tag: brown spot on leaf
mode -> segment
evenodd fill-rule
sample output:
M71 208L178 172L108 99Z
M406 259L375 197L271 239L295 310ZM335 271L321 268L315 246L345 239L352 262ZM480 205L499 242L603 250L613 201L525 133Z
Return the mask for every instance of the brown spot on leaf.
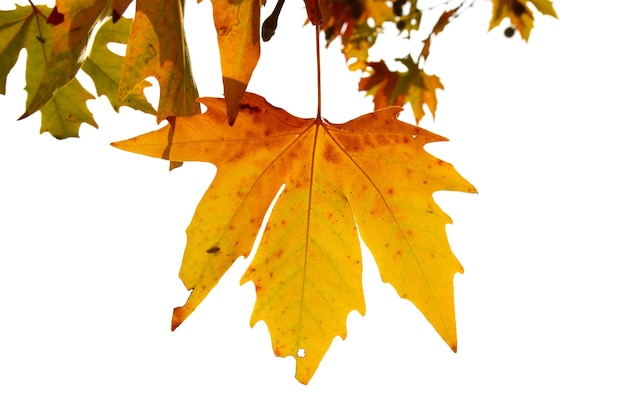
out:
M325 160L331 163L336 164L340 163L340 157L335 148L331 145L327 144L324 150L324 154L323 155Z
M220 247L214 246L213 246L207 250L207 253L212 254L219 252L221 250Z
M240 110L247 110L251 112L249 113L259 113L261 112L261 108L259 106L253 105L246 103L241 103L240 106Z

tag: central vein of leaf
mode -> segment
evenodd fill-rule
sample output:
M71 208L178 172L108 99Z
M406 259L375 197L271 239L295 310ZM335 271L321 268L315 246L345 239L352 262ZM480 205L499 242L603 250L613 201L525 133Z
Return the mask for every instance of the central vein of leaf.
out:
M313 203L315 163L316 149L320 132L320 122L315 122L315 131L311 156L309 178L307 214L306 229L306 237L304 255L304 264L302 274L301 298L300 301L305 301L305 289L307 282L307 276L309 257L309 251L311 232L311 222ZM301 329L302 326L302 319L304 306L303 304L300 305L298 325ZM298 347L302 348L301 333L298 333Z

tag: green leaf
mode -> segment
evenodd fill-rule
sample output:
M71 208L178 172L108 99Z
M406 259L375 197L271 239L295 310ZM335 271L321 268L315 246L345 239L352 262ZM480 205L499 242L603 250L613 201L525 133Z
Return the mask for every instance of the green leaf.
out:
M20 119L24 118L41 109L54 95L57 90L72 80L83 63L87 46L93 31L100 22L109 15L112 0L57 0L56 5L48 19L53 22L52 44L49 57L39 85L25 112Z
M33 7L25 6L8 11L0 11L0 93L5 95L7 76L15 64L22 49L27 49L26 79L27 105L32 102L33 97L38 87L47 61L46 57L50 56L52 33L52 26L46 23L46 18L52 10L44 6Z
M91 113L88 109L85 102L90 99L94 99L94 96L87 92L83 87L76 79L72 79L71 81L58 90L52 99L41 109L42 117L41 132L50 132L55 138L60 139L70 137L78 137L79 128L82 123L87 123L97 128L98 126Z

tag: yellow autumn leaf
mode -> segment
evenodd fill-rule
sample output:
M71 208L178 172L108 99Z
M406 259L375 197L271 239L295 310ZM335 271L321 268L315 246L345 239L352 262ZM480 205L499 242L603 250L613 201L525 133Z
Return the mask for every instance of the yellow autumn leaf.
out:
M172 328L178 327L202 301L238 256L248 256L270 203L280 193L262 237L260 247L241 282L254 281L257 298L251 321L252 325L262 320L267 324L276 356L293 356L296 360L296 378L305 384L309 381L335 336L346 337L346 317L353 309L364 315L365 307L361 282L362 268L357 228L376 260L383 280L393 285L400 296L413 302L452 349L457 349L452 276L463 269L449 249L444 226L452 220L433 202L432 193L441 190L475 192L475 188L459 175L451 165L426 153L424 144L446 139L428 131L396 120L401 108L393 107L365 115L343 124L333 124L321 119L301 119L271 105L260 96L245 93L235 125L229 127L224 99L208 98L200 99L207 108L204 114L175 119L172 124L154 132L112 145L121 149L150 156L180 161L205 161L217 165L217 175L199 204L187 231L188 239L180 272L183 283L192 291L186 304L174 310Z

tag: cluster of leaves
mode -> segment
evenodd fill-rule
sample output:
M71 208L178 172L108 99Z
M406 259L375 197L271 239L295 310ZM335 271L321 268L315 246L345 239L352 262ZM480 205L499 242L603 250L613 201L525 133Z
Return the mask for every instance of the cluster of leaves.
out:
M335 336L346 337L346 317L350 311L365 312L359 234L374 256L382 278L419 309L453 351L457 347L453 284L453 276L462 270L447 241L444 226L452 221L434 202L432 193L443 190L469 192L477 191L451 165L426 153L425 144L446 139L397 119L402 104L410 102L419 121L425 103L434 115L436 104L435 89L443 87L438 78L422 71L434 37L473 2L463 2L442 13L426 40L418 58L400 58L408 72L394 72L383 62L369 62L368 52L386 23L393 22L398 31L405 34L419 29L422 13L415 0L304 0L309 20L325 33L328 43L339 36L351 68L369 72L359 86L373 96L377 110L340 125L323 120L318 100L318 115L311 119L298 118L245 90L260 56L260 39L270 40L277 27L282 0L262 26L260 20L261 0L211 0L220 51L225 98L199 98L190 69L183 25L183 0L136 0L134 19L122 17L131 0L57 0L55 8L33 5L0 12L0 86L4 95L7 76L23 48L27 49L26 81L27 101L24 117L42 111L42 129L59 138L77 135L81 123L96 125L84 102L93 96L74 78L81 67L92 79L98 94L107 96L115 110L124 105L155 114L158 121L166 118L169 123L161 129L113 145L124 150L169 160L172 168L184 161L206 161L218 166L217 176L200 202L187 231L188 240L179 276L191 293L185 305L174 310L171 329L177 328L199 305L237 258L249 256L271 202L276 200L258 250L242 280L255 283L257 299L250 323L266 322L276 355L296 358L296 378L304 384L310 380ZM544 13L555 15L549 0L494 0L493 28L507 16L526 39L533 23L528 1ZM143 95L149 75L157 79L161 90L158 109L154 110ZM127 44L123 58L108 50L109 42ZM200 102L207 110L200 115Z
M133 0L58 0L54 8L32 5L0 12L0 93L5 94L6 78L23 48L27 50L26 90L28 94L24 118L38 111L42 112L42 132L46 131L58 138L77 136L81 123L98 126L84 103L94 97L74 78L81 67L93 81L98 94L107 96L113 107L127 106L156 115L159 121L169 116L185 116L201 111L196 101L198 94L190 69L183 25L184 0L137 0L134 20L121 17ZM423 117L426 106L434 116L437 103L436 89L444 89L439 77L424 72L424 64L430 53L432 40L464 11L472 7L476 0L447 1L440 5L420 8L416 0L320 0L321 24L328 43L339 38L349 68L366 72L358 87L374 98L375 109L411 103L417 123ZM241 99L260 56L260 0L212 0L220 50L224 88L230 123L234 122ZM423 41L423 47L417 58L408 54L395 60L406 66L406 71L391 71L385 60L370 62L369 51L383 31L393 31L406 38L419 31L423 14L432 13L445 6L438 19ZM531 5L539 12L557 17L550 0L493 0L493 13L489 28L493 29L508 19L511 25L506 33L515 28L527 41L533 26L534 17ZM159 105L156 112L143 96L147 76L155 76L161 88ZM274 33L284 0L279 0L273 14L265 21L263 39L269 40ZM127 44L127 54L121 58L106 47L109 42ZM314 22L314 0L305 0L309 19Z
M324 19L323 24L328 43L340 36L345 57L351 70L363 70L366 74L360 82L359 89L374 97L375 109L381 109L387 106L402 106L407 103L411 105L415 118L418 123L425 114L424 107L428 108L434 117L437 105L436 89L443 89L443 85L436 75L427 74L424 70L425 63L429 55L434 37L441 33L449 24L474 5L477 0L448 0L437 6L420 6L416 0L322 0L320 3ZM406 71L391 71L385 59L374 62L370 61L369 51L376 41L378 36L393 29L401 36L410 37L421 29L422 17L428 13L440 13L436 22L422 42L423 46L419 55L415 58L408 50L405 56L394 58L406 67ZM508 19L511 25L505 30L505 35L511 37L517 29L523 39L527 41L533 26L534 16L529 4L534 6L541 13L555 17L557 16L550 0L492 0L493 12L489 28L493 29ZM440 6L445 6L445 10L438 12Z
M56 139L77 136L82 122L97 126L86 105L86 100L94 98L75 77L80 68L92 79L99 95L106 95L114 109L118 110L120 106L128 106L157 116L158 120L175 115L189 115L201 111L196 101L198 94L190 71L189 58L186 52L183 25L182 6L179 1L137 0L137 11L133 20L121 16L133 0L58 0L54 8L33 5L17 7L13 10L0 11L0 93L5 94L7 74L15 64L22 48L27 50L26 76L27 104L22 119L38 111L42 112L42 131L50 132ZM155 75L161 87L161 97L156 112L146 99L142 90L150 84L145 79ZM123 58L107 48L109 43L127 44L127 53Z

